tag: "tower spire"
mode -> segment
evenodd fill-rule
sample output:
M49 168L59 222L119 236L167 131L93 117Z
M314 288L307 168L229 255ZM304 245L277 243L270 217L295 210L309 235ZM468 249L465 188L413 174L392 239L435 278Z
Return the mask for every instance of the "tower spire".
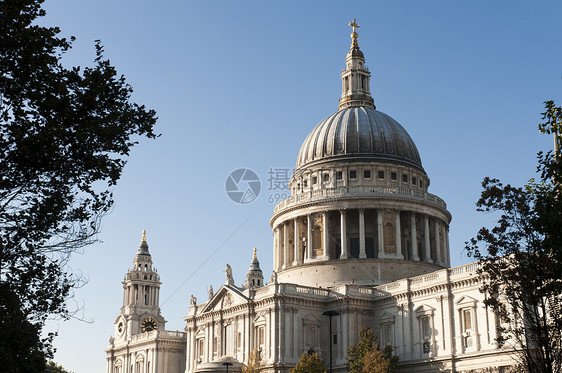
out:
M263 286L263 274L257 256L257 250L255 247L253 250L253 256L250 267L247 273L245 287L249 289L250 288L254 288Z
M141 243L139 244L139 248L137 253L137 257L139 255L149 255L150 257L150 254L148 250L148 245L146 239L146 230L143 230L142 235Z
M368 69L365 65L365 59L363 54L358 45L358 35L356 31L360 26L356 23L356 19L349 23L353 30L351 34L352 41L350 49L346 57L346 67L341 74L342 80L342 94L339 103L338 111L350 107L362 106L375 108L374 101L370 93L370 73Z

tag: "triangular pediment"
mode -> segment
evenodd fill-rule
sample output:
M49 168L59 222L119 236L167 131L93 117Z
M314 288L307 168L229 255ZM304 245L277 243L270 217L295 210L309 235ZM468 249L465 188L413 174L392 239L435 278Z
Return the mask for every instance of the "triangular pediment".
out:
M248 299L240 290L235 287L231 285L223 285L205 305L202 311L203 313L217 311L230 308L237 305L247 303Z
M476 304L477 300L469 296L462 296L460 299L455 302L458 305L472 305Z
M380 322L393 322L395 318L395 315L388 313L389 312L384 312L379 319Z
M311 325L320 326L321 322L321 320L317 315L313 314L309 314L304 317L303 318L303 325Z
M433 315L435 308L432 307L426 304L422 304L414 310L414 313L419 316L422 315Z

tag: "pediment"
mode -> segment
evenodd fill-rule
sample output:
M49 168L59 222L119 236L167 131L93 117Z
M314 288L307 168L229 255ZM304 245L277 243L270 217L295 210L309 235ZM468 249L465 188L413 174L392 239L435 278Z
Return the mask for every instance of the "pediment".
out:
M417 316L426 315L433 315L436 309L426 304L422 304L414 310L414 312Z
M395 315L391 314L387 312L384 312L379 319L380 322L393 322L395 318Z
M477 301L477 300L469 296L462 296L460 299L455 302L458 305L475 305Z
M321 320L317 315L313 314L309 314L302 318L303 324L304 325L311 325L320 326L321 322Z
M205 305L202 311L203 313L217 311L227 309L237 305L247 303L248 299L240 290L235 287L231 285L223 285Z
M199 327L195 333L195 339L204 338L205 338L205 328L203 327Z

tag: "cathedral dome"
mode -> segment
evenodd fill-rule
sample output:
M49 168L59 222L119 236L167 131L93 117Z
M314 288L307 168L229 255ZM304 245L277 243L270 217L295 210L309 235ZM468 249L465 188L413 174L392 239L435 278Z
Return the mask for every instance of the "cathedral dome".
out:
M368 161L393 163L415 168L425 173L423 169L417 147L405 129L395 120L389 116L371 107L357 106L343 109L329 116L318 124L307 137L302 145L297 158L297 169L332 161Z

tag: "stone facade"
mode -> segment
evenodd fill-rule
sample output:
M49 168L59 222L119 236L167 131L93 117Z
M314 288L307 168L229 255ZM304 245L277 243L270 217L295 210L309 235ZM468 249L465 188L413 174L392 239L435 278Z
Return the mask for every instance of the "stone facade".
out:
M483 304L487 295L478 291L484 278L476 274L476 264L450 268L449 227L451 216L443 199L428 192L430 180L422 165L416 145L402 126L389 116L377 110L369 90L370 73L357 41L356 24L354 19L351 46L342 75L342 93L337 111L318 124L306 138L297 157L297 167L289 185L291 195L276 206L270 222L273 232L274 270L267 284L264 280L255 249L244 287L234 285L232 270L227 264L225 284L215 293L210 290L208 300L199 305L194 297L186 318L185 333L162 331L164 324L157 307L138 306L138 294L159 289L159 278L146 282L133 280L145 274L144 267L129 272L125 281L124 306L115 326L128 324L127 334L118 331L108 350L108 373L223 372L228 362L232 372L239 371L256 349L264 362L264 371L284 373L296 365L303 353L316 352L328 363L332 355L333 371L345 373L347 349L358 342L362 327L371 327L382 346L392 344L402 372L508 372L513 364L512 351L501 349L496 345L498 317ZM138 328L149 314L162 326L149 332ZM183 365L176 359L182 355ZM322 316L332 310L330 317Z
M454 268L438 270L426 275L407 278L375 287L347 284L324 288L277 282L275 278L267 285L251 290L245 290L226 284L207 303L192 306L186 319L187 347L186 372L206 372L223 371L222 362L244 363L253 349L259 349L267 372L286 372L298 362L302 354L313 350L328 362L331 345L334 372L346 372L346 354L349 347L358 342L360 328L370 327L383 345L392 344L400 361L400 372L435 372L439 371L464 372L493 368L505 372L514 363L509 352L499 349L495 342L498 317L483 304L484 297L479 290L482 279L476 272L477 265L473 264ZM322 316L325 310L335 310L339 315L332 317L332 337L329 336L329 318ZM362 264L357 263L354 271L359 271Z

